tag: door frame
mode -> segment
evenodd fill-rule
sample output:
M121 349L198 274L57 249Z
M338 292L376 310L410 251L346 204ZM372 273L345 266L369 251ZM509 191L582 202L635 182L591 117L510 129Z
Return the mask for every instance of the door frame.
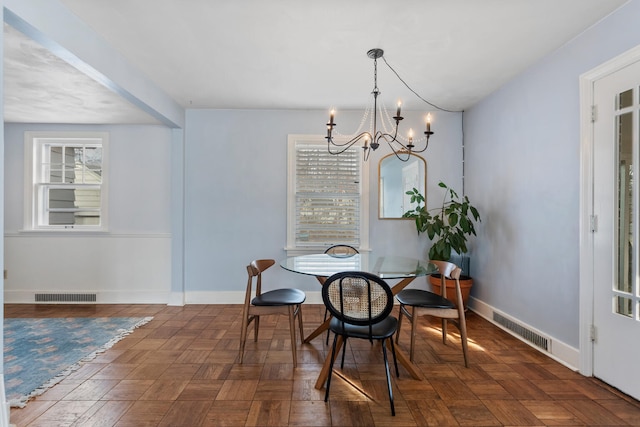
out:
M597 111L593 110L594 98L594 82L640 60L640 45L639 45L592 69L582 74L579 79L580 91L580 176L579 259L579 370L582 375L593 376L593 347L592 336L594 293L594 245L592 227L597 228L597 221L592 225L592 216L594 212L593 186L594 170L594 135L592 118L597 116Z

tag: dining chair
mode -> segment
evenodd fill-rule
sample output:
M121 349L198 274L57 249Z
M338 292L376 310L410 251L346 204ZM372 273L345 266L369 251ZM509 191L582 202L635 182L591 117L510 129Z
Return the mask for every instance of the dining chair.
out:
M371 342L380 341L384 358L386 377L392 416L395 415L392 387L385 340L390 342L394 360L396 377L399 373L392 336L396 332L398 323L397 319L389 314L393 311L394 302L392 292L388 284L382 279L374 274L363 272L346 271L332 275L323 283L322 294L323 302L333 317L330 322L329 330L334 333L334 339L331 354L329 373L326 384L325 403L328 400L333 369L340 337L345 347L349 338L367 339ZM344 368L344 350L340 367Z
M411 321L410 348L410 359L413 363L415 348L415 337L418 326L418 317L428 315L441 318L442 324L441 328L443 343L447 343L447 322L451 322L459 329L460 334L465 366L469 367L468 357L467 334L465 314L459 280L462 270L453 263L442 261L433 260L429 262L436 265L441 275L441 295L424 290L416 289L404 289L395 296L400 304L398 324L398 331L396 337L396 344L399 340L403 316ZM446 290L445 281L446 277L455 280L456 305L446 297Z
M258 340L260 317L268 315L287 315L289 319L293 365L297 367L295 320L297 316L301 340L303 336L302 303L306 300L306 295L303 291L293 288L283 288L262 292L262 273L276 263L271 259L261 259L252 261L247 267L248 277L242 317L242 325L239 358L239 363L243 363L244 351L249 325L254 322L254 341ZM255 293L252 291L255 280Z
M323 253L338 257L347 257L352 256L359 253L357 249L349 245L343 244L336 244L326 249Z
M343 258L350 257L360 253L357 249L349 245L343 244L337 244L332 246L331 246L324 251L324 253L334 257ZM327 331L326 341L326 345L328 345L330 336L330 331ZM326 320L328 313L327 308L325 311L323 321L327 321Z

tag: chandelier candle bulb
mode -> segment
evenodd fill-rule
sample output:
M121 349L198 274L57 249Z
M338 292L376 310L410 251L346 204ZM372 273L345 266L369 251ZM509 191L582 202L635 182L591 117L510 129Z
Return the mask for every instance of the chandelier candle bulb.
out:
M426 117L426 131L429 132L431 131L431 115L429 112Z
M396 116L398 119L401 115L401 107L402 103L403 102L399 101L397 103L397 111Z

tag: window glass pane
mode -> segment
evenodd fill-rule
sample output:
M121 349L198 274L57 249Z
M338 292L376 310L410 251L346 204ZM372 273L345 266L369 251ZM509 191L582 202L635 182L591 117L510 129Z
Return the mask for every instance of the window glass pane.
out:
M67 183L76 183L75 165L71 164L65 164L64 167L64 182Z
M48 225L74 225L75 221L74 212L49 212L49 221Z
M100 225L100 217L98 212L92 211L80 211L75 213L75 225Z
M71 209L75 208L75 193L74 189L50 189L48 193L48 203L49 209Z
M339 155L333 155L328 152L325 144L301 144L296 147L296 216L295 237L296 245L307 246L324 246L336 243L343 243L358 246L360 238L360 153L356 150L350 150Z
M618 109L622 109L630 106L633 105L633 89L629 89L629 90L623 92L619 94L618 99Z
M49 212L49 225L100 225L100 215L96 212L83 211L69 212L59 212Z
M85 152L85 158L84 162L88 168L96 170L101 168L102 160L102 147L86 147Z
M59 166L54 168L53 166L48 166L50 167L44 167L49 170L48 177L49 177L49 181L47 182L54 183L61 183L62 181L63 174L62 170Z
M100 209L101 194L101 190L94 188L77 188L75 191L75 206L80 209Z

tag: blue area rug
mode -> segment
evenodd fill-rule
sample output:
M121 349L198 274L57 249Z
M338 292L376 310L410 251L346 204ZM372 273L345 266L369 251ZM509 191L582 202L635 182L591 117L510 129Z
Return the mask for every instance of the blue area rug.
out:
M30 398L41 394L80 367L82 363L91 360L129 334L136 328L150 321L153 317L141 318L125 318L4 318L4 365L6 397L12 407L24 407Z

